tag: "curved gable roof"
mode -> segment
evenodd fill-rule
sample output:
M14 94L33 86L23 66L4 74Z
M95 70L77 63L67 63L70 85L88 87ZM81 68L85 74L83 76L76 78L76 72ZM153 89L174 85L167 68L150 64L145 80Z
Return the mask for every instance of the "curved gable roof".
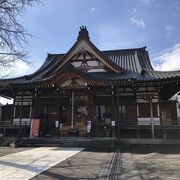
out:
M125 49L117 50L113 50L103 51L101 52L105 54L105 56L113 62L117 64L119 66L127 70L129 70L140 73L142 70L143 69L148 69L153 70L152 65L151 65L148 53L146 50L146 47L142 47L144 48Z
M71 58L74 51L78 50L78 46L82 45L82 42L89 47L92 51L106 66L112 70L112 72L92 73L85 73L82 75L91 78L104 79L104 81L109 80L114 80L119 81L123 79L135 79L139 81L143 81L163 79L178 77L180 77L180 71L163 72L159 71L154 71L149 58L148 52L145 47L140 48L128 49L112 50L100 51L90 40L87 29L84 27L79 31L79 35L75 43L66 54L48 54L46 59L42 66L38 70L32 74L16 78L6 79L2 79L0 82L0 86L6 86L14 84L29 84L47 81L49 79L56 76L61 74L61 69Z

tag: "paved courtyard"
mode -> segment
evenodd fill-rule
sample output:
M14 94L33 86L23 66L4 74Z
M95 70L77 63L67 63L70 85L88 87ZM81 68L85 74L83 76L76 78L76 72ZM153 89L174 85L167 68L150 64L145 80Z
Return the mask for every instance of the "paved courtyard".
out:
M113 152L109 151L97 150L92 151L88 150L83 150L80 148L59 148L55 147L37 148L17 148L13 149L9 148L0 148L0 180L12 179L26 179L37 180L42 179L46 180L65 179L108 179L113 180L117 179L124 180L171 180L173 179L180 180L180 146L131 146L120 148Z
M31 178L48 169L63 161L72 156L78 153L82 150L84 149L80 148L68 148L48 147L43 147L41 148L36 148L29 150L24 151L3 156L0 157L0 179L5 180L20 180L18 179L26 180Z
M118 180L116 179L125 180L180 180L180 146L131 146L118 149L114 152L92 151L83 151L51 168L44 172L33 178L33 180L38 180L42 179L46 180L54 179L52 180L63 179L97 179Z

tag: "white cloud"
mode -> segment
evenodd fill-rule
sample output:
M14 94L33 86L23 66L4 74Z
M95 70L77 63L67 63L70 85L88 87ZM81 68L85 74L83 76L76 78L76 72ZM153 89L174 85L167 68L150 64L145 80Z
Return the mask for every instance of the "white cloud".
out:
M173 26L169 25L166 25L165 28L165 35L168 39L170 37L173 32Z
M41 65L40 62L36 63L32 63L30 62L29 64L21 61L17 61L19 62L15 62L17 63L9 69L9 72L7 72L8 76L7 78L12 78L26 75L34 73L40 66Z
M14 72L18 75L20 75L24 74L29 71L29 67L28 64L24 63L26 62L18 61L20 62L17 62L15 66L16 72Z
M155 0L138 0L146 4L148 4L154 1Z
M32 71L31 70L30 64L28 64L22 61L18 61L12 65L6 73L7 73L8 77L8 78L15 77L23 76L28 74Z
M135 8L134 7L133 12L137 12L137 8Z
M172 26L168 25L166 25L165 29L168 31L170 31L174 28Z
M112 49L116 49L129 47L131 44L131 42L123 41L122 38L123 35L121 34L123 33L121 29L117 26L113 24L100 24L97 29L97 32L99 40L99 42L101 43L97 44L97 47L103 50Z
M172 47L173 48L166 49L155 56L154 57L152 60L153 62L154 69L162 71L169 71L176 70L180 70L180 43L177 44Z
M133 17L130 18L132 19L130 19L132 23L135 23L138 27L145 28L145 21L144 23L143 19L137 19Z
M90 9L90 13L91 12L95 11L95 7L93 7Z

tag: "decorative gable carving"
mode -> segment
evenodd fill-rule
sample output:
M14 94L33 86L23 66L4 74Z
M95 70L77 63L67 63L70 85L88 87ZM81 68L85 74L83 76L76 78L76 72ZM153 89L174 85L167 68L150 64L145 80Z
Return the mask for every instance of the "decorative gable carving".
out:
M70 72L63 72L59 73L54 79L53 77L52 83L59 87L65 88L69 89L68 88L72 89L73 88L87 88L87 85L90 83L94 82L94 80L87 78L83 77L83 75L80 75L77 71L76 73ZM95 81L97 81L96 79Z
M95 55L87 50L83 47L80 51L75 54L69 62L73 67L79 70L86 72L96 72L101 71L99 72L105 71L109 71L107 70L111 71L108 67L101 62Z
M121 69L111 62L104 56L103 56L102 52L100 52L90 40L87 29L84 26L80 28L80 30L79 35L76 42L68 52L63 58L61 62L57 68L52 72L55 73L56 73L64 68L66 69L69 67L86 72L95 72L110 71L118 73Z
M72 79L67 80L61 84L61 87L76 88L82 87L80 88L85 87L88 86L86 85L88 84L80 79L76 78L72 78Z

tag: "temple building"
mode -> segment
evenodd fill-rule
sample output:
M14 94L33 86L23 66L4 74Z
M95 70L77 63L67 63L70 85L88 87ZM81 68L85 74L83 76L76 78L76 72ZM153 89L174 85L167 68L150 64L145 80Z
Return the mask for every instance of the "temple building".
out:
M99 137L107 136L121 138L180 138L180 118L179 105L176 100L170 100L171 97L180 90L180 71L168 71L164 72L154 70L151 64L149 56L146 47L138 48L100 51L91 41L86 27L82 26L76 41L66 54L48 54L44 63L37 71L32 74L16 78L4 79L0 79L0 96L5 97L9 97L14 99L13 105L1 106L0 131L6 135L14 135L29 136L30 131L34 119L39 120L39 128L38 137L55 136L63 137L72 135L86 137L86 136Z

